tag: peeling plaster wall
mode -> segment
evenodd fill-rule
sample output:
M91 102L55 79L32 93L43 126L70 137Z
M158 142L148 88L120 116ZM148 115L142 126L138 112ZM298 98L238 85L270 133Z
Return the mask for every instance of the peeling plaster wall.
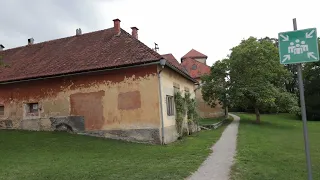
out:
M201 89L202 88L198 89L197 88L195 95L196 93L196 97L198 112L201 118L212 118L224 116L225 112L221 105L217 102L216 105L217 103L216 107L213 108L206 103L203 99ZM201 82L200 78L199 80L198 78L197 81Z
M159 141L159 125L160 121L157 70L157 65L149 65L149 66L130 68L105 72L87 74L50 79L0 85L0 104L4 105L4 115L0 117L0 129L2 124L9 124L3 122L11 121L12 128L19 129L42 130L53 130L51 126L50 117L79 116L84 117L86 131L91 131L95 130L104 131L110 131L119 130L123 131L130 130L143 129L154 130L152 139L143 139L146 137L138 137L144 141ZM39 114L31 117L26 114L26 103L39 102Z
M191 95L191 99L195 97L194 90L195 86L193 82L187 79L181 75L174 71L168 68L164 68L162 72L161 72L162 94L162 101L163 113L165 136L165 143L169 143L175 141L178 137L177 131L176 130L176 126L175 115L171 116L167 115L167 106L166 97L167 95L172 96L174 95L174 86L179 86L181 92L184 97L185 89L188 88ZM159 71L160 69L162 67L159 67Z

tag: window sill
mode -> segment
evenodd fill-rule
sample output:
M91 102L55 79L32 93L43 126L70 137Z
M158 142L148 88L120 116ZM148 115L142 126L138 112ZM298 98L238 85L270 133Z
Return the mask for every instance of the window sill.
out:
M36 119L40 118L40 113L36 112L38 113L26 113L23 119Z
M31 113L26 113L26 116L38 116L40 114L37 112L29 112Z

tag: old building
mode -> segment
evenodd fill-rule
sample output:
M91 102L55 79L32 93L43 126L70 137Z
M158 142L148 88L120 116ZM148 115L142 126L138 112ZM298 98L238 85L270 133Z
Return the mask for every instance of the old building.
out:
M202 97L201 88L201 76L205 75L210 73L210 66L207 65L206 61L208 57L205 55L193 49L186 54L181 58L181 64L186 70L192 78L196 79L199 83L199 85L196 89L196 99L198 106L198 111L201 117L205 118L210 117L217 117L222 116L224 115L224 111L219 103L217 103L216 107L213 108L206 104Z
M99 31L84 34L78 28L75 36L39 43L34 43L34 39L30 38L26 46L0 51L5 66L0 67L0 128L12 129L41 130L50 131L64 129L75 132L105 137L135 141L157 143L167 143L177 140L177 134L175 126L174 110L172 112L174 87L178 86L182 89L194 90L196 81L178 66L170 61L166 61L157 53L138 40L138 28L132 27L132 35L120 28L120 19L114 19L114 27Z

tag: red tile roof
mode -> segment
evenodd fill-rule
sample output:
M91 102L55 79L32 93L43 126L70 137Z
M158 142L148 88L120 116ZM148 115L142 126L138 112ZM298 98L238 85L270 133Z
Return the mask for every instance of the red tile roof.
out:
M170 54L166 54L162 55L161 56L165 59L171 64L176 67L180 70L186 73L190 76L187 71L178 61L171 53Z
M3 62L9 66L0 68L0 82L34 78L63 74L108 68L151 62L160 60L162 58L159 54L148 47L138 40L133 37L122 29L120 36L115 36L112 28L109 29L88 33L81 35L64 38L25 46L6 50L4 51L0 51L0 56L3 56Z
M189 74L192 78L198 78L202 76L210 73L210 67L206 65L203 63L197 61L191 58L185 58L182 63L180 64L186 68Z
M187 58L207 58L207 56L193 49L191 50L180 59L183 60Z

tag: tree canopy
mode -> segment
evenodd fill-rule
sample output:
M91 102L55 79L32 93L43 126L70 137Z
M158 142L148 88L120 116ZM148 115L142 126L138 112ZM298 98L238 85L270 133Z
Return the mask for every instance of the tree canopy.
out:
M229 61L228 59L224 59L220 61L217 61L211 68L210 74L202 77L202 81L204 85L203 84L202 91L203 98L211 107L215 107L217 102L221 104L223 108L227 109L230 104L229 94L230 84L228 70L229 72ZM228 114L226 111L226 115Z
M267 39L258 39L251 37L245 40L244 40L237 46L232 48L229 58L221 61L217 61L212 67L210 76L204 77L203 96L205 101L212 105L215 99L221 102L225 100L223 95L227 95L228 105L238 106L243 108L252 107L255 109L256 117L256 122L260 123L260 111L268 109L277 112L284 111L288 111L292 112L297 111L297 99L295 95L287 92L285 86L286 82L291 78L289 71L284 66L279 63L278 50L273 40Z
M305 89L305 94L306 108L307 118L311 120L320 120L320 85L319 87L320 81L320 62L316 62L312 63L306 63L303 68L304 81ZM318 37L318 42L319 46L318 46L320 49L320 41Z

